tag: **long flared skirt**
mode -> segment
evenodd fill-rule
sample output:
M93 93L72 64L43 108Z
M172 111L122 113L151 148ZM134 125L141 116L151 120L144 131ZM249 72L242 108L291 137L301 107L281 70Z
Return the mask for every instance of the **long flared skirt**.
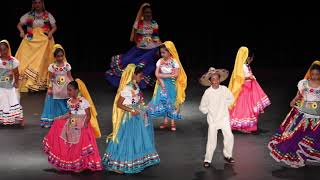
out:
M53 38L49 40L47 36L43 32L42 28L34 28L33 31L33 37L30 41L26 36L22 41L19 47L15 56L20 62L19 68L20 78L20 92L27 92L30 90L34 91L45 90L48 84L48 66L52 63L54 59L52 53L53 48L54 46L54 42Z
M249 81L245 81L245 82L242 87L241 91L237 99L236 98L235 106L230 111L231 126L233 130L241 131L244 132L248 132L257 131L258 119L259 114L263 113L265 108L271 104L270 100L269 99L260 86L256 80L251 80Z
M283 162L288 165L294 168L303 167L307 161L313 162L320 163L320 118L309 118L305 117L305 113L301 112L297 108L293 108L282 123L276 133L272 138L268 144L268 148L270 149L270 155L278 162Z
M127 65L132 63L138 66L142 66L143 67L144 79L139 85L142 89L147 87L146 86L148 85L153 86L155 81L154 80L154 73L156 66L156 61L158 58L158 48L148 49L143 49L135 47L132 47L126 54L122 54L114 56L113 56L111 60L110 69L106 71L105 76L106 80L113 86L118 88L119 84L123 70L125 69Z
M141 116L132 116L126 113L118 133L115 141L111 140L108 142L106 151L103 158L103 163L107 171L118 171L129 174L138 173L142 171L146 168L160 163L160 159L158 154L155 148L154 142L153 131L153 125L150 119L147 124L144 119L141 118Z
M55 118L62 115L66 114L68 112L67 99L53 99L53 96L51 95L47 95L46 97L44 106L43 111L41 117L41 127L45 127L47 128L51 127L52 124Z
M48 162L58 169L66 171L73 171L73 172L86 170L97 171L102 170L102 166L101 159L96 142L96 141L90 122L87 128L82 128L79 142L76 144L71 144L66 142L61 136L62 131L65 125L69 121L65 120L56 120L52 125L48 133L43 140L43 145L44 151L48 156Z

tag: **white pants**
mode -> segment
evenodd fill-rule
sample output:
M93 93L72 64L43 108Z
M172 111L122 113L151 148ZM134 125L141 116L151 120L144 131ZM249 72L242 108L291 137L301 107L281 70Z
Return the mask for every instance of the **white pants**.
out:
M224 144L224 147L223 152L224 156L228 158L232 157L233 146L234 142L234 137L230 126L226 126L221 128L218 128L213 125L209 125L208 132L208 138L207 142L205 158L204 162L206 162L211 163L214 152L216 148L217 142L217 134L219 129L223 130L222 131L224 140L223 139Z

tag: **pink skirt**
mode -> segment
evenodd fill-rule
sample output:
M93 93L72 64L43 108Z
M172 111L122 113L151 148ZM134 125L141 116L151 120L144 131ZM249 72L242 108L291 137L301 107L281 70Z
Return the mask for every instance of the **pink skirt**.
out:
M82 128L79 143L75 144L70 144L66 142L61 138L61 134L65 124L68 120L55 120L51 128L48 133L45 137L43 141L43 147L45 152L48 156L48 162L57 168L64 171L79 171L88 170L95 171L102 170L102 166L101 159L97 146L95 137L92 128L89 122L88 128Z
M235 103L236 103L234 107L230 110L230 114L231 124L232 130L235 130L245 132L250 132L257 131L258 117L260 113L263 113L265 108L271 104L270 100L269 99L260 86L256 80L246 80L242 87L242 89Z

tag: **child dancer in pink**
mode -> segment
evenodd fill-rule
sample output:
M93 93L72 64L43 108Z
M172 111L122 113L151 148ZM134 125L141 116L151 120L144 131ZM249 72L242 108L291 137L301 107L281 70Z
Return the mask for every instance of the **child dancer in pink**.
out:
M69 97L71 97L67 102L70 111L66 114L56 118L51 128L43 141L44 150L48 156L48 160L52 165L61 170L67 171L80 172L84 170L88 170L95 171L102 170L101 158L100 157L95 138L101 136L96 117L96 112L90 96L81 80L77 79L78 80L70 82L67 88ZM78 95L80 92L83 96Z
M241 47L238 51L234 68L229 84L229 88L233 94L235 99L230 111L231 121L231 126L233 130L235 130L247 133L257 131L258 119L259 114L264 112L264 110L267 106L271 104L269 99L262 89L258 83L251 70L249 64L253 61L253 56L249 57L249 51L247 47Z

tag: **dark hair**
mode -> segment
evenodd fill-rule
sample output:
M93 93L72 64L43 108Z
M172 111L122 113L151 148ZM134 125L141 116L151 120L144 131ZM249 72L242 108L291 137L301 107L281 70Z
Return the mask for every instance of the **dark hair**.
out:
M72 87L76 90L79 90L79 86L77 82L76 81L72 81L67 85Z
M6 46L7 49L9 49L9 47L7 43L3 42L0 43L0 44L4 44L2 45Z
M54 56L55 58L58 54L58 53L62 52L64 55L64 50L60 48L57 48L54 52Z
M168 51L167 47L163 44L159 46L159 49L164 49Z
M320 66L318 64L314 64L310 67L310 71L314 70L318 70L316 71L320 72Z
M151 10L151 6L149 5L147 5L143 7L142 11L143 13L146 9L150 8Z
M143 67L139 66L136 66L134 73L135 75L139 74L143 72Z
M32 4L33 3L37 0L32 0ZM43 0L39 0L43 3L45 1Z

